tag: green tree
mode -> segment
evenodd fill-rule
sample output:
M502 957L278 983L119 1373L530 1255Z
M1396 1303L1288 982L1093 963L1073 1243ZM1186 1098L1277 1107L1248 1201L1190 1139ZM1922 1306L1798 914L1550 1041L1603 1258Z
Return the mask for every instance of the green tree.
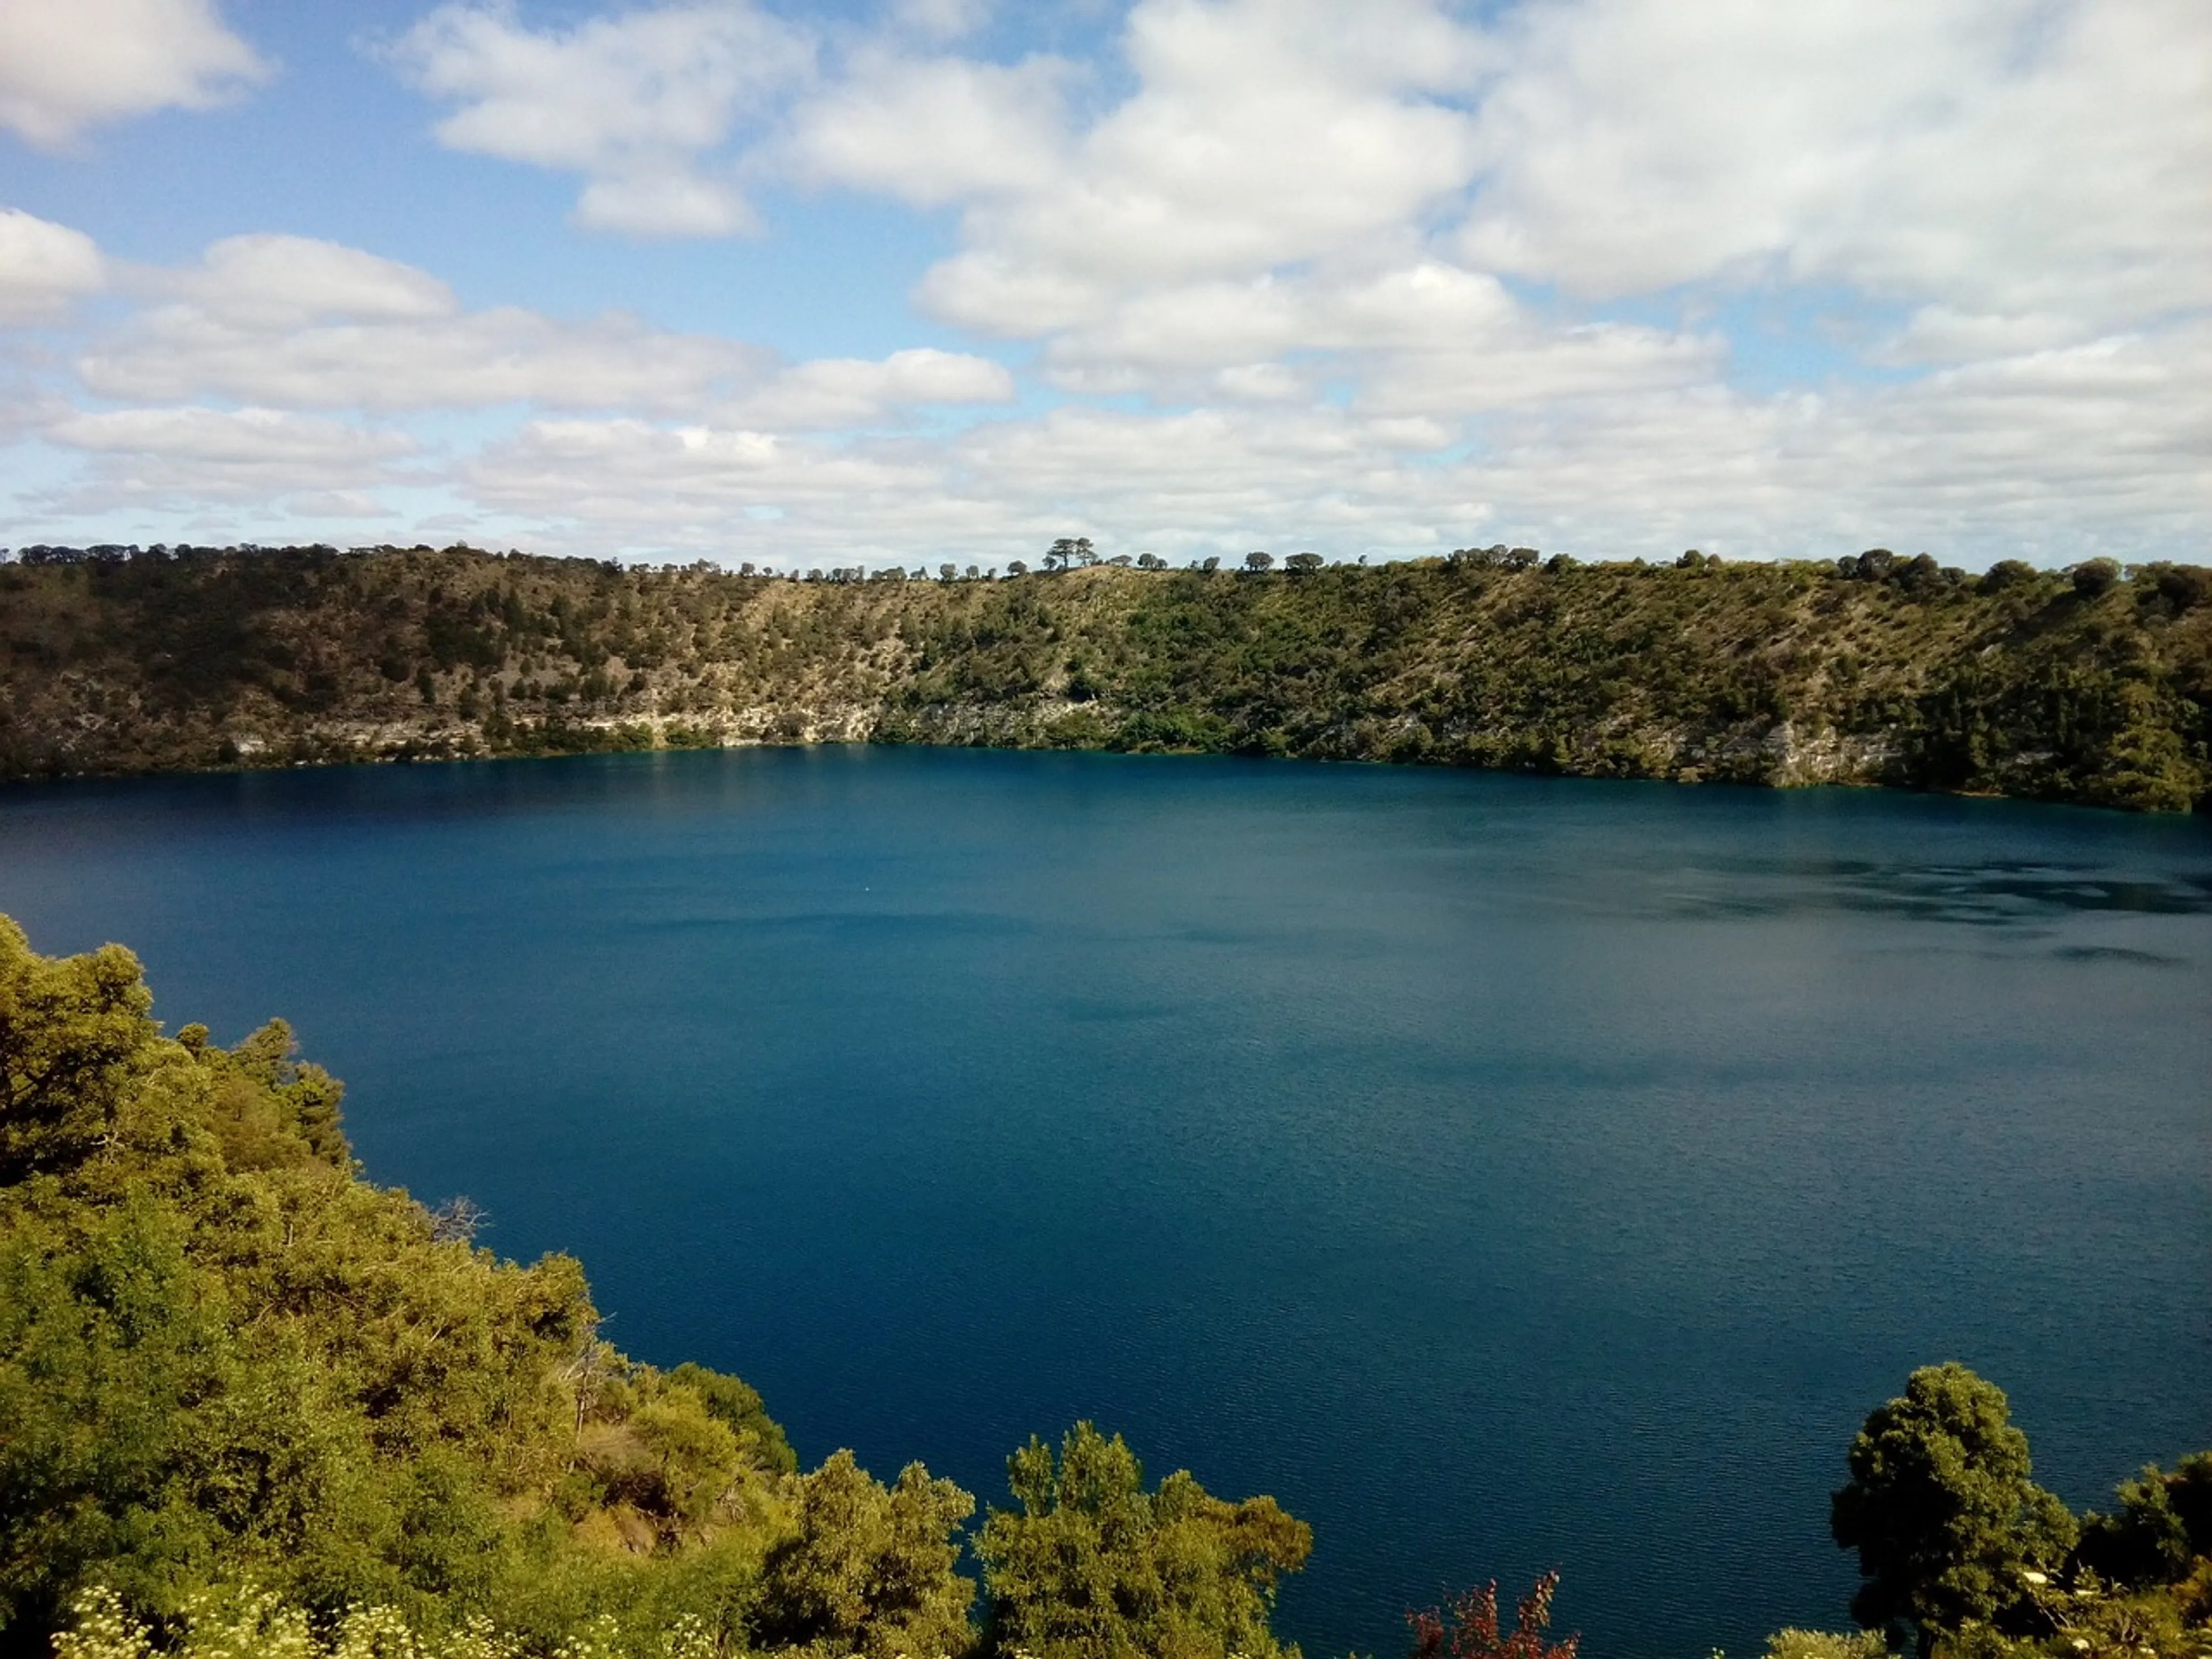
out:
M1233 1504L1211 1497L1187 1471L1178 1471L1146 1492L1140 1463L1118 1434L1109 1439L1081 1421L1065 1436L1057 1451L1034 1437L1009 1459L1009 1482L1019 1511L993 1509L975 1543L991 1599L991 1641L995 1650L1047 1659L1224 1659L1231 1653L1261 1659L1284 1653L1267 1625L1279 1577L1303 1566L1311 1547L1311 1529L1263 1496Z
M1986 1622L2020 1601L2022 1571L2057 1567L2075 1542L2076 1523L2057 1498L2033 1482L2027 1439L2010 1422L2005 1394L1961 1364L1949 1363L1914 1370L1904 1394L1872 1412L1849 1450L1850 1482L1832 1495L1832 1532L1839 1547L1857 1551L1863 1583L1850 1605L1854 1618L1869 1628L1915 1628L1919 1652L1926 1656L1938 1635L1972 1622Z
M795 1534L774 1548L766 1563L759 1638L769 1646L802 1647L811 1654L892 1659L964 1653L975 1637L969 1616L976 1586L953 1571L960 1551L956 1534L975 1507L973 1497L949 1480L933 1480L921 1463L908 1465L888 1491L859 1468L851 1451L840 1449L813 1473L796 1480Z
M2212 1451L2185 1456L2171 1474L2152 1464L2118 1486L2118 1508L2113 1514L2093 1512L2084 1517L2075 1561L2111 1581L2136 1586L2172 1583L2186 1577L2196 1557L2212 1557Z
M380 1606L433 1631L487 1617L550 1652L605 1614L636 1632L640 1650L687 1617L733 1638L750 1615L763 1555L789 1526L779 1488L789 1448L749 1387L698 1367L665 1377L605 1347L579 1267L564 1257L504 1264L410 1198L359 1180L339 1121L339 1085L295 1057L289 1029L274 1021L227 1051L195 1024L162 1038L135 959L118 946L60 961L34 956L15 924L0 917L0 1654L44 1654L73 1601L96 1586L116 1592L133 1618L173 1621L198 1595L255 1583L301 1617Z
M35 1172L58 1173L70 1168L105 1143L142 1077L156 1031L138 960L128 951L113 944L84 955L52 961L33 953L20 926L0 915L0 1184L19 1182Z
M2069 568L2068 573L2076 593L2085 598L2096 598L2110 591L2120 580L2121 569L2117 562L2108 557L2096 557Z

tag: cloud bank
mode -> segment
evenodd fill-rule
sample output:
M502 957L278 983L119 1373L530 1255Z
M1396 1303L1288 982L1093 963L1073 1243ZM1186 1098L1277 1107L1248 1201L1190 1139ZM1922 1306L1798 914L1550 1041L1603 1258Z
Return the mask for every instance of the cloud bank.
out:
M75 230L0 215L0 324L76 331L66 368L47 373L48 447L86 455L86 481L30 502L52 514L193 492L220 503L252 499L228 435L265 430L287 459L269 500L381 513L412 489L491 535L570 548L805 562L1016 557L1064 533L1169 556L1279 544L1384 556L1507 538L1595 556L1703 548L1742 556L1836 553L1878 541L1953 557L2205 556L2212 487L2212 22L2195 0L1934 0L1923 6L1542 0L1479 10L1433 0L1137 0L1095 49L940 0L833 28L737 0L700 0L550 21L517 5L442 5L377 50L431 106L427 137L454 153L571 177L578 234L690 240L798 235L825 201L925 216L944 240L908 294L906 349L793 362L767 341L665 330L617 307L586 316L463 303L435 274L361 249L269 231L216 240L194 264L124 271Z

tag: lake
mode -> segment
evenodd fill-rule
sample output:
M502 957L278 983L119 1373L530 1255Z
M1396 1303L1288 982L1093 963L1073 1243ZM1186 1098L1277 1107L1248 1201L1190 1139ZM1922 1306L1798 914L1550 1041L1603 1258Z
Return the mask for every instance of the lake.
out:
M1402 1610L1497 1576L1509 1601L1545 1567L1564 1570L1557 1616L1594 1659L1742 1659L1784 1623L1844 1627L1855 1570L1826 1536L1827 1502L1857 1423L1919 1364L1957 1358L2008 1389L2044 1480L2078 1510L2138 1466L2212 1443L2212 825L1980 800L1543 780L1403 768L854 747L647 755L0 788L0 902L48 953L121 939L141 951L169 1025L204 1019L226 1042L277 1013L348 1085L348 1127L373 1179L483 1203L502 1254L577 1253L620 1346L656 1364L695 1358L755 1382L810 1465L842 1444L887 1480L910 1458L1003 1503L1006 1454L1082 1416L1125 1433L1155 1476L1185 1465L1221 1496L1271 1492L1316 1529L1312 1566L1285 1588L1277 1626L1310 1656L1403 1650Z

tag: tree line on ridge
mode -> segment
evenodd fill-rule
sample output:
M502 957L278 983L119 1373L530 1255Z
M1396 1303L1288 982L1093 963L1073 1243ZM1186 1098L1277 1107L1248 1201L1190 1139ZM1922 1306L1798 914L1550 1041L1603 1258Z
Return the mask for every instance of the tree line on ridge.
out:
M0 778L767 743L870 741L1398 761L1567 775L1767 783L1849 782L2180 811L2212 802L2212 570L2094 559L2058 573L2008 560L1978 575L1875 549L1828 563L1723 562L1692 550L1668 563L1587 562L1503 545L1369 567L1255 553L1236 571L1103 555L1071 538L1046 551L1046 570L997 575L941 565L939 581L841 569L802 580L705 565L635 567L454 549L30 549L0 569Z

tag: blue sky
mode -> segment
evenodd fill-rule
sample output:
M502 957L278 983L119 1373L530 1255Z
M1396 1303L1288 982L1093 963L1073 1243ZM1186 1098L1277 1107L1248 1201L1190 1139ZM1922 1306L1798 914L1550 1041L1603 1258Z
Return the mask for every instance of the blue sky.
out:
M994 6L983 0L298 5L295 0L9 0L0 37L0 541L467 541L601 556L815 564L1006 561L1067 534L1174 559L1269 546L1383 558L1503 540L1601 558L1703 548L1737 556L1823 556L1880 544L1960 562L2205 556L2212 492L2212 18L2196 0L1541 1L1474 6L1426 0L1176 0Z

